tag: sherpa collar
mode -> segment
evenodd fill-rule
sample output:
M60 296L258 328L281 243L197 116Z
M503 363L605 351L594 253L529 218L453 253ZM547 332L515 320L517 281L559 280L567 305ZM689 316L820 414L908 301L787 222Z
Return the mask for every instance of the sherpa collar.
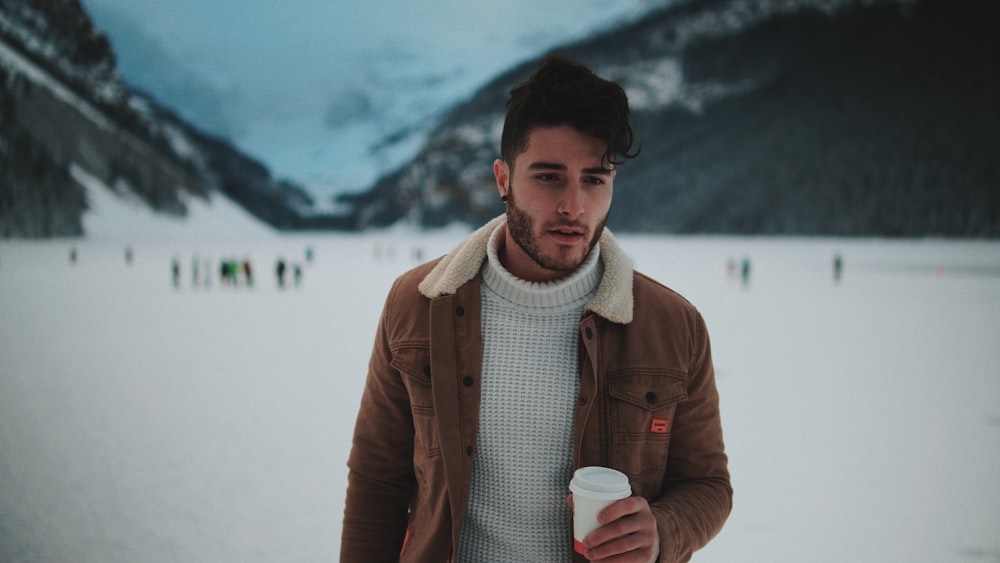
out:
M474 278L479 272L486 257L489 238L493 231L506 221L506 215L500 215L468 236L438 263L419 285L420 292L429 299L456 293L458 288ZM609 230L605 229L599 241L601 246L600 257L604 265L604 273L595 296L584 308L613 322L627 324L633 320L633 281L631 261L617 243Z

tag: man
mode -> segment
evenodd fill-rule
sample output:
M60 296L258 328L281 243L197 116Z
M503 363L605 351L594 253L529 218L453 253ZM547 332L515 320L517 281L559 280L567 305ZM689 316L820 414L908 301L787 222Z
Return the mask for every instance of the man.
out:
M630 261L604 226L610 209L617 164L635 156L626 95L621 88L568 59L550 55L527 81L512 90L494 174L507 213L477 230L446 256L398 277L387 299L377 334L353 441L341 550L341 561L487 562L500 561L683 561L717 534L731 509L731 492L707 332L700 313L680 296L631 269ZM575 553L568 485L575 468L591 465L612 467L628 475L634 496L613 504L600 513L601 526L588 535Z

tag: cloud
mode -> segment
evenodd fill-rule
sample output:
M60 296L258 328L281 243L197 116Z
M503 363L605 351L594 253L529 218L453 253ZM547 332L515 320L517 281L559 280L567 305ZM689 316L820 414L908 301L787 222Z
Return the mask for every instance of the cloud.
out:
M366 93L354 88L348 88L336 95L329 104L325 113L323 122L325 127L331 130L336 130L356 121L363 121L372 117L376 111L374 102Z
M87 7L98 28L113 37L113 47L123 78L129 85L150 95L162 105L170 108L199 128L223 136L234 136L239 134L242 128L233 118L229 109L240 96L236 87L225 92L191 70L190 65L177 61L151 33L140 22L114 7L95 3Z

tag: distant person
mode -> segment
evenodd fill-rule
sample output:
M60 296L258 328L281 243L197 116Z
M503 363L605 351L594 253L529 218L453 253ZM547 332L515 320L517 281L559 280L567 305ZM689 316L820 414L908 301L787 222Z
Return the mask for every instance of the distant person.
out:
M302 267L299 263L295 263L293 269L294 283L296 288L300 287L302 279Z
M750 282L751 270L751 262L749 258L745 257L742 261L741 270L741 278L743 286L748 286Z
M201 262L198 255L196 253L192 258L192 274L191 281L192 287L198 288L200 284L200 264Z
M285 284L285 278L287 266L286 262L283 258L279 258L276 263L275 270L277 281L279 288L284 288Z
M248 287L253 287L253 272L252 265L249 259L245 259L242 263L242 268L245 279Z
M132 266L134 258L132 246L127 246L125 249L125 261L128 266Z
M75 266L77 262L78 258L77 249L74 247L72 247L69 254L69 260L71 265Z
M305 251L305 255L307 263L312 263L314 259L314 250L312 246L310 245L309 247L308 245Z
M839 254L835 254L833 261L833 277L835 282L839 282L842 276L843 264L842 256L838 253Z
M172 281L175 288L179 288L181 275L180 260L175 256L172 260L171 270L172 272Z
M692 304L657 282L633 270L629 257L605 227L618 166L636 155L624 89L566 58L548 57L528 80L511 90L494 177L506 213L476 230L447 255L400 275L389 292L378 327L353 438L341 544L341 562L430 562L683 561L719 532L731 509L732 491L723 442L718 396L705 321ZM576 468L593 465L612 467L627 474L634 494L602 510L604 524L586 536L575 553L568 485Z

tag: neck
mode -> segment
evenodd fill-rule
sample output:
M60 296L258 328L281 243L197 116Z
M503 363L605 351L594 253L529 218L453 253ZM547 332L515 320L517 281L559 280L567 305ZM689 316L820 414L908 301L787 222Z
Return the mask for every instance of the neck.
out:
M527 280L508 269L500 257L500 249L504 241L503 226L496 229L489 238L487 249L487 263L483 270L485 284L511 301L531 306L557 306L586 296L596 289L603 275L603 268L600 258L600 244L595 247L580 266L568 275L552 281L533 281Z

